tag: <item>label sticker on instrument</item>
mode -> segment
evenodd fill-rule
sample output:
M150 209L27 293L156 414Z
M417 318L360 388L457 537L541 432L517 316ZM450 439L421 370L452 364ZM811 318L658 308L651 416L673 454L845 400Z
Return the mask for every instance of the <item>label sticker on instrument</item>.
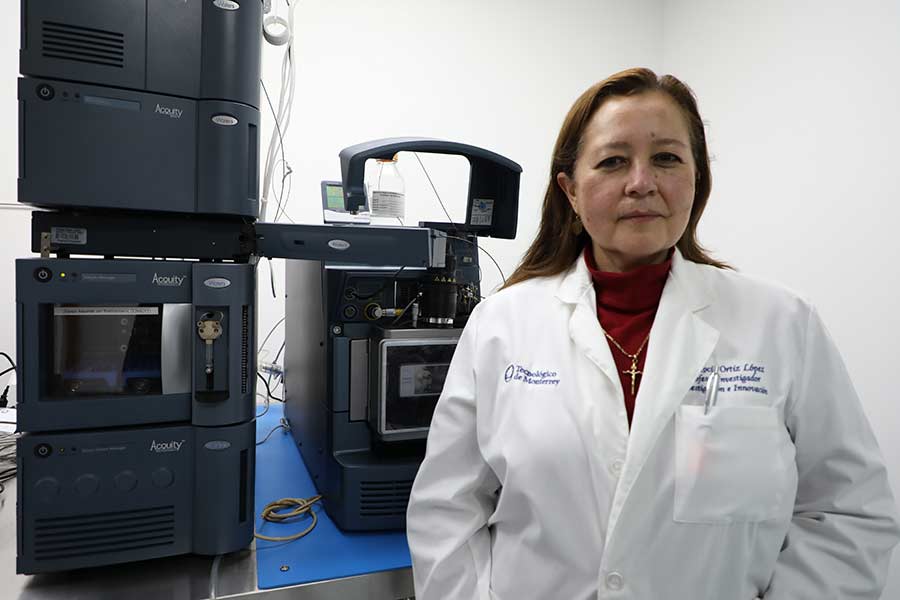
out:
M474 226L476 225L489 226L492 224L492 220L494 204L494 199L476 199L478 198L472 200L472 207L469 224Z
M328 242L328 246L336 250L342 251L347 249L350 247L350 243L344 240L339 239L335 239Z
M238 3L232 0L214 0L213 4L217 7L221 9L228 10L237 10L241 7Z
M87 245L87 229L83 228L61 227L51 227L51 243L58 244L83 245Z
M231 445L228 441L224 440L212 440L203 445L206 449L211 450L218 451L225 450L231 447Z
M228 126L232 126L237 125L238 121L235 117L225 114L217 114L212 117L212 122L219 125Z
M82 282L98 283L131 284L135 283L137 278L135 274L123 273L84 273L79 277Z
M225 278L221 277L212 277L207 279L203 282L205 286L216 289L225 288L231 285L231 281Z
M53 310L54 316L124 316L155 315L159 315L159 307L96 306L61 307L57 306Z

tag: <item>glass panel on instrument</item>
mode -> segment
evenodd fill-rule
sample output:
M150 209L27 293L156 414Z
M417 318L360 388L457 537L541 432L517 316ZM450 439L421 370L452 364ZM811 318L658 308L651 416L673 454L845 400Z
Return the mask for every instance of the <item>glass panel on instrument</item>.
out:
M387 362L384 429L386 433L395 431L428 429L438 399L442 391L452 355L456 347L455 342L451 344L426 343L418 345L389 346Z
M48 385L51 397L67 397L162 394L161 359L162 304L142 304L109 306L56 304L49 307L51 314L50 342L53 353Z

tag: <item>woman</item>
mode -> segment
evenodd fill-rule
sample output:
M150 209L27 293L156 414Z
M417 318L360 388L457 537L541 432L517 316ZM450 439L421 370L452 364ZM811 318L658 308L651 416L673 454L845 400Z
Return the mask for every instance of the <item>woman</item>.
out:
M878 598L900 527L878 447L837 351L811 304L786 290L738 274L708 256L697 242L696 229L710 193L710 171L703 126L691 91L675 78L633 68L588 88L569 111L557 141L538 235L507 287L478 305L461 338L431 425L426 456L413 487L408 510L408 533L418 599L489 599L500 600L609 598L697 600L772 600ZM718 373L714 402L705 400L711 373Z

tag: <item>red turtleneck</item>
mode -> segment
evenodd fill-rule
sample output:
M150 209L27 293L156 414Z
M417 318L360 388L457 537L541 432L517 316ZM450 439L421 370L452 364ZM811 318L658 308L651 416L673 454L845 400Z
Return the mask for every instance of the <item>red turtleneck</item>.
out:
M629 353L634 354L650 332L671 265L673 250L663 263L643 266L624 273L605 272L596 267L592 247L588 243L584 255L586 264L590 272L596 294L597 313L601 327ZM631 393L631 375L623 372L631 368L632 360L607 339L621 380L629 426L633 417L635 401L642 375L636 376L635 393ZM638 356L638 370L643 371L649 340Z

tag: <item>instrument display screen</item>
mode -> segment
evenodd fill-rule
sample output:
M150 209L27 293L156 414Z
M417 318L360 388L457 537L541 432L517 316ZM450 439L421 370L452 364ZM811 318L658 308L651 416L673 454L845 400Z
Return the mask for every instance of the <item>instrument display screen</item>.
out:
M50 394L55 397L161 394L162 390L161 344L162 340L162 305L87 306L83 305L50 305L50 346L52 357L47 382Z

